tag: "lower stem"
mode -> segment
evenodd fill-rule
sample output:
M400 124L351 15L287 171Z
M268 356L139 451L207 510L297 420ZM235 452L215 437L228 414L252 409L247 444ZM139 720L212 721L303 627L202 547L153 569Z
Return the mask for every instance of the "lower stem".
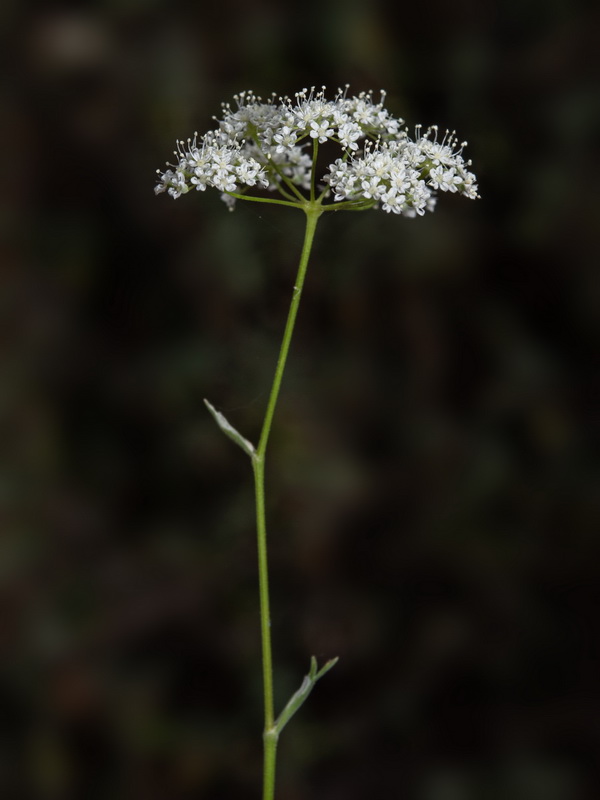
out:
M276 757L278 734L275 728L271 634L265 504L264 475L266 450L296 318L317 222L323 210L319 203L308 203L304 208L306 215L306 226L303 246L287 319L258 446L252 457L255 487L261 631L264 703L264 720L263 743L264 749L263 800L274 800Z

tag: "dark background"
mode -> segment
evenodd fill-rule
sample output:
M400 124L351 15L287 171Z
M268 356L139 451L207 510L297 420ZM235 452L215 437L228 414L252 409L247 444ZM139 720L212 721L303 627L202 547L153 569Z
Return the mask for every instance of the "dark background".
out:
M167 800L260 797L262 702L251 472L245 456L220 433L201 402L207 396L249 439L257 440L302 239L300 213L243 203L230 215L214 191L173 200L153 195L154 171L170 157L176 138L212 128L221 103L241 89L289 94L312 84L388 91L387 107L409 122L456 127L479 178L481 201L443 196L435 214L414 221L377 212L326 216L320 226L269 452L268 494L277 706L298 686L311 656L341 658L281 738L278 783L279 800L586 800L598 797L600 752L598 466L592 440L598 275L597 69L598 15L566 0L393 4L341 0L312 4L108 1L89 7L11 1L1 5L1 389L0 728L0 784L5 800Z

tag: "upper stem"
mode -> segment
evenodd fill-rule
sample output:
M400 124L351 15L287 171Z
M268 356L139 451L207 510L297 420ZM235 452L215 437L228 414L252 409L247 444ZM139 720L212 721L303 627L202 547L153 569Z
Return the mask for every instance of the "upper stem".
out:
M260 459L264 458L283 375L298 309L302 290L317 223L320 216L324 209L320 204L309 204L302 207L306 214L306 225L304 241L299 265L288 315L270 394L256 454Z

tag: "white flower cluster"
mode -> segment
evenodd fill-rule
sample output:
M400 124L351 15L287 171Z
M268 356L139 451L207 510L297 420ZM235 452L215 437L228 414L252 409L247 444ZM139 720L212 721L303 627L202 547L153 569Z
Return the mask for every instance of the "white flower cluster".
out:
M319 146L329 141L341 146L343 153L328 169L322 179L320 200L333 194L336 207L358 208L379 207L385 211L408 216L421 215L434 208L437 191L448 191L478 198L476 179L461 155L465 142L457 149L456 135L447 133L439 142L437 127L432 127L423 133L418 126L414 142L408 135L402 119L394 118L383 106L385 92L376 103L370 91L350 98L340 89L334 100L326 100L323 89L317 93L312 89L297 93L293 100L285 97L264 102L250 91L235 96L237 107L234 111L229 104L223 104L223 119L217 120L218 128L201 137L177 142L177 163L161 174L155 193L167 191L174 199L194 188L203 191L207 186L219 189L225 202L232 208L236 195L242 195L251 187L277 191L289 201L299 203L304 199L300 191L314 189L314 160Z
M178 141L175 153L178 157L178 164L173 168L167 169L161 176L161 182L154 188L157 194L166 190L174 199L194 188L203 192L207 186L216 188L225 193L238 191L238 184L249 186L259 185L268 186L269 182L265 175L265 170L257 160L248 156L240 142L218 131L207 133L199 142L197 132L193 139L186 142Z
M404 130L392 140L379 140L373 144L366 142L362 156L349 159L340 158L330 166L330 173L324 178L333 191L335 201L373 200L385 211L413 217L434 209L436 200L436 191L457 192L471 199L478 198L475 174L469 171L470 162L464 162L461 153L465 143L456 151L457 140L454 135L447 133L442 142L437 142L437 128L434 126L412 141Z

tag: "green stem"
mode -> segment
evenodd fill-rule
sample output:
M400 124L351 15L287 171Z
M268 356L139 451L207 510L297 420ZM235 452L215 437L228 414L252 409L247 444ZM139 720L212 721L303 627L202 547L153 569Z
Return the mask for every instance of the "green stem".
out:
M240 200L246 200L256 202L289 206L296 208L304 206L299 202L294 202L271 198L258 197L250 195L246 195L235 192L227 192L225 193Z
M274 412L278 397L286 361L292 336L309 258L313 242L316 226L324 207L319 204L306 203L303 208L307 216L304 242L288 315L278 359L274 378L269 397L266 413L256 454L259 459L264 459Z
M303 246L287 319L258 446L252 457L255 485L258 557L264 701L264 730L263 735L264 751L263 800L274 800L276 753L279 733L275 725L273 690L273 679L267 549L264 481L265 456L272 423L297 314L306 272L317 223L323 209L319 203L307 203L302 207L306 214L306 226Z
M311 172L310 187L310 196L311 202L315 202L315 192L316 172L316 168L318 152L318 138L313 138L313 152Z

